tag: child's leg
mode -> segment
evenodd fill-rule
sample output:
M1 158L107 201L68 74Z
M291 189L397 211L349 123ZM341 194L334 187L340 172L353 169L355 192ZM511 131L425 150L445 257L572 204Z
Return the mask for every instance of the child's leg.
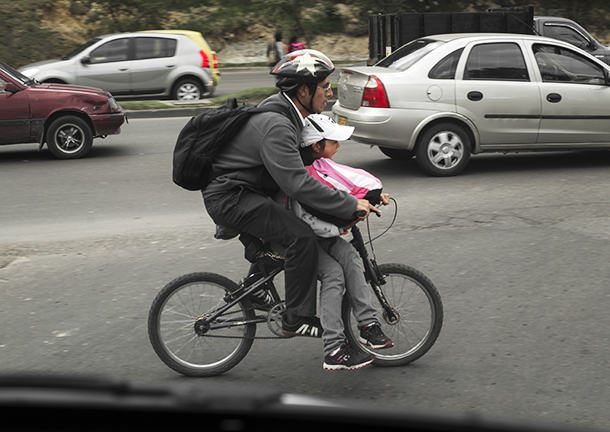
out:
M343 296L345 289L345 282L344 273L341 265L328 254L325 249L333 239L319 239L318 244L318 278L321 282L320 289L320 318L323 329L322 340L323 338L323 349L324 355L330 355L335 349L340 347L345 341L344 326L341 317L341 307Z
M371 290L367 283L363 273L361 259L354 247L346 241L340 238L334 238L337 240L325 250L336 261L341 265L344 274L346 287L349 294L354 316L358 323L358 329L373 322L378 322L377 313L376 309L372 305L372 301Z

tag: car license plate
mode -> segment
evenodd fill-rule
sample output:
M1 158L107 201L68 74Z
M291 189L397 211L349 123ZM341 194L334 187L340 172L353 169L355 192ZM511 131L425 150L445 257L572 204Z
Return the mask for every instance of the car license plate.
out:
M340 125L347 126L347 118L342 116L338 116L338 121L336 122Z

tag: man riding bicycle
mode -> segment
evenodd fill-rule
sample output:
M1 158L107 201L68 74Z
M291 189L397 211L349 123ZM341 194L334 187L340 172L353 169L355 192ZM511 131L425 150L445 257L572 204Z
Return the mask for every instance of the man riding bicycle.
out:
M283 334L320 337L322 333L320 322L316 315L316 283L318 256L316 236L307 224L275 202L272 198L281 190L299 202L331 215L348 220L357 211L364 210L367 217L372 206L367 200L357 199L346 192L331 189L310 176L303 163L298 150L305 118L310 114L322 112L332 92L329 77L335 67L324 53L313 50L302 50L285 55L271 72L276 78L276 85L282 92L264 100L259 106L273 105L282 108L283 114L268 112L254 114L231 142L227 145L216 159L213 166L214 171L222 174L212 181L202 192L206 208L215 223L281 246L285 253L285 294L286 306L282 321Z

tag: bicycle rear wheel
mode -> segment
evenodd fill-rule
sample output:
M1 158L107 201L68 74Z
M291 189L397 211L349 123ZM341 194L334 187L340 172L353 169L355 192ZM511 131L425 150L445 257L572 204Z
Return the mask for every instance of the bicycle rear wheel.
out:
M251 348L256 331L256 323L243 324L244 321L255 319L255 314L248 299L243 300L212 321L205 319L225 304L224 296L238 289L237 285L223 276L211 273L192 273L180 277L168 283L158 294L153 302L149 313L148 328L150 341L159 358L169 367L182 374L195 377L204 377L222 374L237 365L246 355Z
M373 350L361 344L358 339L360 333L353 315L348 296L344 296L342 312L346 336L350 344L377 356L373 364L379 366L401 366L413 362L425 354L433 345L438 337L441 330L443 319L443 308L440 296L434 285L423 273L409 266L398 264L385 264L378 267L386 280L386 284L381 286L386 298L398 318L397 322L390 323L376 296L372 293L373 306L378 310L381 327L383 331L394 343L394 347L378 350Z

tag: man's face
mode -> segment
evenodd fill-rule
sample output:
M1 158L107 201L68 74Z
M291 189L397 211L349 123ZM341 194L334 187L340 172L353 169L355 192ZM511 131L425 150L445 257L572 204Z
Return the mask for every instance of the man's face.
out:
M317 84L315 88L315 93L313 98L312 105L313 112L318 113L322 113L327 104L328 98L332 96L333 93L330 87L330 79L328 76L325 80ZM311 97L311 94L308 96Z

